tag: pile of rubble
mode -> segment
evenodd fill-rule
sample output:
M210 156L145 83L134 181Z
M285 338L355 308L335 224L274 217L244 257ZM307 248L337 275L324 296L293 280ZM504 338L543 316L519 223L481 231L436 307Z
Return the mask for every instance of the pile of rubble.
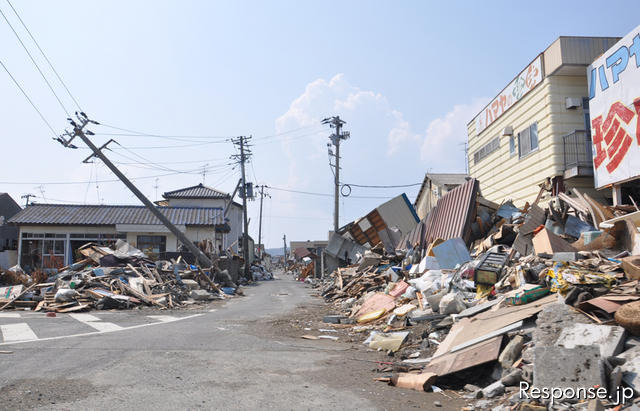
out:
M337 313L324 319L328 326L348 328L351 335L366 334L361 338L370 349L382 350L394 357L393 364L380 370L384 375L376 379L392 385L426 391L452 389L468 399L471 408L542 409L546 407L582 409L591 406L612 406L624 401L628 406L640 393L640 219L640 212L634 207L604 206L592 198L573 190L574 197L563 194L553 197L545 209L536 203L518 209L511 203L493 204L480 197L475 179L442 197L427 217L399 243L394 253L380 244L362 253L357 264L337 269L323 279L307 281L319 289L322 297L334 306Z
M164 308L176 308L228 297L242 292L233 281L226 270L220 270L215 266L205 271L198 266L182 263L180 258L170 261L152 261L142 252L119 239L114 249L90 243L78 249L85 258L50 275L39 271L27 276L19 267L15 267L0 275L0 284L9 284L4 287L0 286L0 310L10 308L63 313L95 309L126 309L144 305ZM254 267L253 277L259 279L266 279L271 275L261 267Z

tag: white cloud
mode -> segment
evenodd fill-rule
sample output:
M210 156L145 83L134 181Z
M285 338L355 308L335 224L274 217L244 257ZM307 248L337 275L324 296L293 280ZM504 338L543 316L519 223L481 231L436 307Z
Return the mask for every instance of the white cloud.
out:
M387 154L392 155L396 153L400 144L419 141L419 136L412 132L411 128L401 112L395 110L383 95L369 90L363 90L350 84L341 72L328 81L324 79L317 79L306 86L304 93L294 100L286 113L276 120L276 132L282 132L298 127L318 125L322 118L333 115L338 115L354 124L358 118L362 118L363 122L376 126L376 135L386 137ZM321 144L319 151L323 151Z
M421 149L421 158L427 165L431 169L435 172L464 171L465 167L464 147L463 144L467 142L467 125L478 112L486 105L489 100L488 98L474 98L471 103L455 105L452 109L443 116L435 119L430 122L427 128Z
M323 118L338 115L347 122L345 129L351 131L351 139L341 145L341 179L342 183L367 184L405 184L420 180L428 169L439 172L464 171L465 164L463 143L467 140L466 125L488 100L483 98L473 99L470 103L455 105L448 113L430 122L424 133L416 133L402 112L393 106L383 94L372 90L364 90L350 83L343 74L338 74L329 79L318 79L307 84L303 92L293 100L287 110L275 120L276 133L287 133L281 144L282 156L270 170L271 181L279 181L280 187L313 192L333 193L333 183L327 153L328 137L333 130L319 124ZM288 217L279 222L279 229L292 238L324 237L331 226L333 196L317 197L279 191L275 192L279 215ZM380 199L363 200L341 198L340 224L344 223L365 214L380 203ZM406 190L389 190L382 192L360 189L355 195L397 195Z

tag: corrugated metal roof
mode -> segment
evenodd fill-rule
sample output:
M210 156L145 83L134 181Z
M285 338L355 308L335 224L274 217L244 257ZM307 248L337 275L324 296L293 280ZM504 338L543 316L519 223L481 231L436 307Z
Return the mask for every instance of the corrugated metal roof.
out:
M127 224L156 225L162 224L145 206L81 205L38 204L31 204L9 220L10 223L44 225L104 225ZM174 225L190 225L211 226L223 224L223 210L219 208L165 207L157 207Z
M227 199L231 196L229 194L221 192L210 187L205 186L202 184L198 185L163 193L163 197L166 199L176 199L180 198L197 199Z
M404 193L382 204L362 218L356 221L355 224L349 225L345 231L349 232L354 239L361 245L368 243L372 247L381 241L380 237L378 233L385 229L394 227L399 229L403 234L412 230L419 221L412 204L409 201ZM361 226L364 219L368 224Z
M439 199L435 208L431 210L425 221L425 231L424 244L427 245L438 238L445 240L458 237L462 238L465 242L469 242L470 226L475 214L476 198L479 187L479 183L475 178L470 180L447 193L443 197Z

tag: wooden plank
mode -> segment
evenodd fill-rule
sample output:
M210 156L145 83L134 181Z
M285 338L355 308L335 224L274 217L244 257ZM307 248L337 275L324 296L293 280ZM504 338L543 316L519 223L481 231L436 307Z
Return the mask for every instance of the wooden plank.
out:
M604 221L600 223L599 228L607 229L608 228L612 228L616 222L627 220L630 221L637 226L640 226L640 211L635 212L631 213L621 216L612 218Z
M155 305L159 306L164 307L163 305L145 295L141 293L129 286L123 283L119 280L117 280L118 285L126 292L132 295L148 305Z
M220 294L222 292L221 291L217 286L203 271L200 267L198 267L198 271L200 276L206 282L207 282L212 289Z
M601 221L593 206L587 201L585 197L581 194L579 190L575 188L572 188L573 191L580 200L587 208L590 216L591 216L594 227L598 227Z
M521 320L517 322L475 338L455 346L451 348L450 352L455 352L471 346L486 340L494 337L499 336L508 332L516 329L522 327L523 321Z
M571 197L564 193L559 193L558 196L561 200L576 210L582 213L586 214L590 213L587 207L581 202Z
M7 302L7 303L0 307L0 311L4 309L10 305L14 303L13 302L17 300L25 294L35 288L36 284L32 284L32 285L26 288L19 294L14 297Z
M58 307L55 311L59 313L63 313L79 311L89 308L89 306L87 305L80 305L82 304L71 307L61 309L59 308Z
M471 318L465 318L454 324L446 338L440 345L433 357L442 355L450 349L468 341L475 339L478 335L485 335L489 333L533 316L540 312L546 305L557 303L557 294L552 294L525 305L517 306L508 306L500 308L496 310L491 310L480 313Z
M500 335L467 348L454 353L446 354L432 359L425 368L423 372L433 372L440 376L446 375L488 362L496 360L499 356L501 343L503 337Z

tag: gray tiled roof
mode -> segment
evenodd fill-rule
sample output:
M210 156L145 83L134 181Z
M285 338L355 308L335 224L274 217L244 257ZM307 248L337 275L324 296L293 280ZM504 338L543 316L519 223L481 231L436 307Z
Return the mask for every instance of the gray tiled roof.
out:
M163 193L163 197L166 199L176 199L180 198L197 199L227 199L230 197L229 194L221 192L212 188L200 184L198 185Z
M32 204L27 207L11 218L8 222L19 224L50 225L104 225L127 224L157 225L162 224L145 206L97 205L71 205L49 204ZM223 210L219 208L165 207L157 207L173 224L182 225L212 226L223 223Z

